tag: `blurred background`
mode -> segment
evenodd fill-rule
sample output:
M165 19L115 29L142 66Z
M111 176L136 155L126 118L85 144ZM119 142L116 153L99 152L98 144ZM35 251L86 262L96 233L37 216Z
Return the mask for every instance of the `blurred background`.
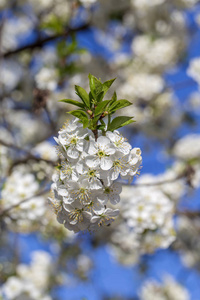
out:
M1 233L0 246L0 299L7 300L168 300L200 300L200 294L200 114L200 1L196 0L79 0L0 0L0 210L0 227ZM73 85L79 85L89 91L88 78L89 72L104 81L116 77L109 96L116 90L119 99L127 99L134 104L122 110L122 114L133 116L136 121L120 132L128 139L132 146L141 148L143 161L139 176L129 186L125 185L121 194L120 215L111 226L102 228L98 232L75 234L60 225L47 201L55 168L58 162L54 138L67 119L66 112L72 110L73 106L58 101L67 98L77 99Z

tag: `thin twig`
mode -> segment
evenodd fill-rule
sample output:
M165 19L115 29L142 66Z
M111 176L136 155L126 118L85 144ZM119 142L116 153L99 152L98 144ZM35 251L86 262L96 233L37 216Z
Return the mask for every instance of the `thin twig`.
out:
M127 183L122 182L122 185L133 187L151 186L157 186L166 184L170 183L174 183L173 182L185 177L185 173L183 173L173 178L160 181L143 183L135 183L131 185Z
M50 126L51 126L52 132L54 132L56 128L56 125L53 119L47 106L46 104L44 108L44 109L48 118Z
M21 205L21 204L31 200L32 199L36 197L38 197L50 191L50 188L47 188L43 190L38 192L37 194L31 196L24 199L20 201L16 204L15 204L0 212L0 217L5 216L9 213L7 212L11 212L9 211L11 210Z
M16 165L20 163L24 163L31 159L37 161L43 161L50 164L55 165L56 165L56 162L51 160L46 159L39 157L36 156L29 152L29 151L22 148L16 145L2 141L3 140L0 140L0 144L8 148L11 148L15 150L23 152L27 154L27 157L17 160L12 164Z
M189 210L185 211L176 210L175 214L179 215L183 215L189 217L187 218L191 218L200 217L200 211L187 211Z

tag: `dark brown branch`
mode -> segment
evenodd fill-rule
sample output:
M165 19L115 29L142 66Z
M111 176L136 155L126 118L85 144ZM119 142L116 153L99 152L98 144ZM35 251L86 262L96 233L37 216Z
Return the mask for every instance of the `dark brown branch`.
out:
M0 58L6 58L10 56L21 52L25 50L33 50L33 49L42 47L45 43L55 40L58 38L61 38L66 37L75 32L81 31L87 29L89 26L89 24L85 24L81 26L76 28L69 28L64 31L64 32L48 36L42 39L40 38L38 39L34 42L16 49L14 50L9 51L3 54L1 54Z

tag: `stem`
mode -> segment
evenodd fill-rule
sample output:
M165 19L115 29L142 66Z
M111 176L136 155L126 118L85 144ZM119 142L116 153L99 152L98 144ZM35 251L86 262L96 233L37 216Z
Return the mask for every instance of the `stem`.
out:
M95 141L97 141L98 135L98 130L96 129L91 131L93 132L95 137Z

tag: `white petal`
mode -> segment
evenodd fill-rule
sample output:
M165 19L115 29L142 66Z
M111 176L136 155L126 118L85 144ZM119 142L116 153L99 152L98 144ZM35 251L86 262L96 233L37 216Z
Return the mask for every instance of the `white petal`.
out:
M98 157L91 155L89 157L88 155L85 159L85 162L89 168L96 168L100 163L100 159Z
M57 191L58 191L58 194L62 196L68 196L68 192L65 186L60 186Z
M119 209L111 210L113 209L108 208L105 210L105 214L109 216L110 217L114 217L118 215L119 213Z
M91 190L92 189L93 189L97 190L102 188L102 184L101 181L96 178L92 178L94 179L89 182Z
M113 162L110 157L102 157L101 160L100 165L102 170L108 170L112 168Z
M93 155L97 153L98 149L97 150L97 145L94 141L90 141L90 143L88 149L88 153L91 155Z
M69 197L63 197L63 202L66 204L70 204L74 202L75 200L73 198Z
M78 136L84 138L88 133L87 129L79 128L81 129L78 129L76 133L77 133Z
M112 187L114 195L115 194L120 194L122 191L122 185L120 183L116 182L114 183L113 183Z
M59 175L60 174L57 173L53 174L52 179L54 182L60 181L59 180Z
M119 171L118 171L113 168L113 169L110 170L109 173L111 180L116 180L117 179L119 175Z
M115 134L113 132L108 131L107 130L106 135L113 143L115 140Z
M103 147L109 144L110 144L110 142L109 138L108 138L104 136L100 136L99 138L98 136L97 142L100 146L104 146Z
M102 194L97 195L97 197L98 201L99 201L103 204L105 205L107 203L108 199L108 195L104 193Z
M98 214L102 214L103 213L105 209L103 204L97 201L96 200L94 207L93 205L93 209L94 213Z
M83 151L84 141L85 140L79 140L76 145L77 150L81 152Z
M91 223L96 223L100 218L100 216L93 216L91 219Z
M115 145L109 144L108 143L105 149L105 153L108 155L111 155L115 153L116 151L115 147L113 146Z
M109 201L110 199L111 204L115 205L119 203L120 201L120 196L117 194L114 194L110 195Z
M70 158L77 159L79 156L79 152L75 149L71 147L67 150L67 154Z

